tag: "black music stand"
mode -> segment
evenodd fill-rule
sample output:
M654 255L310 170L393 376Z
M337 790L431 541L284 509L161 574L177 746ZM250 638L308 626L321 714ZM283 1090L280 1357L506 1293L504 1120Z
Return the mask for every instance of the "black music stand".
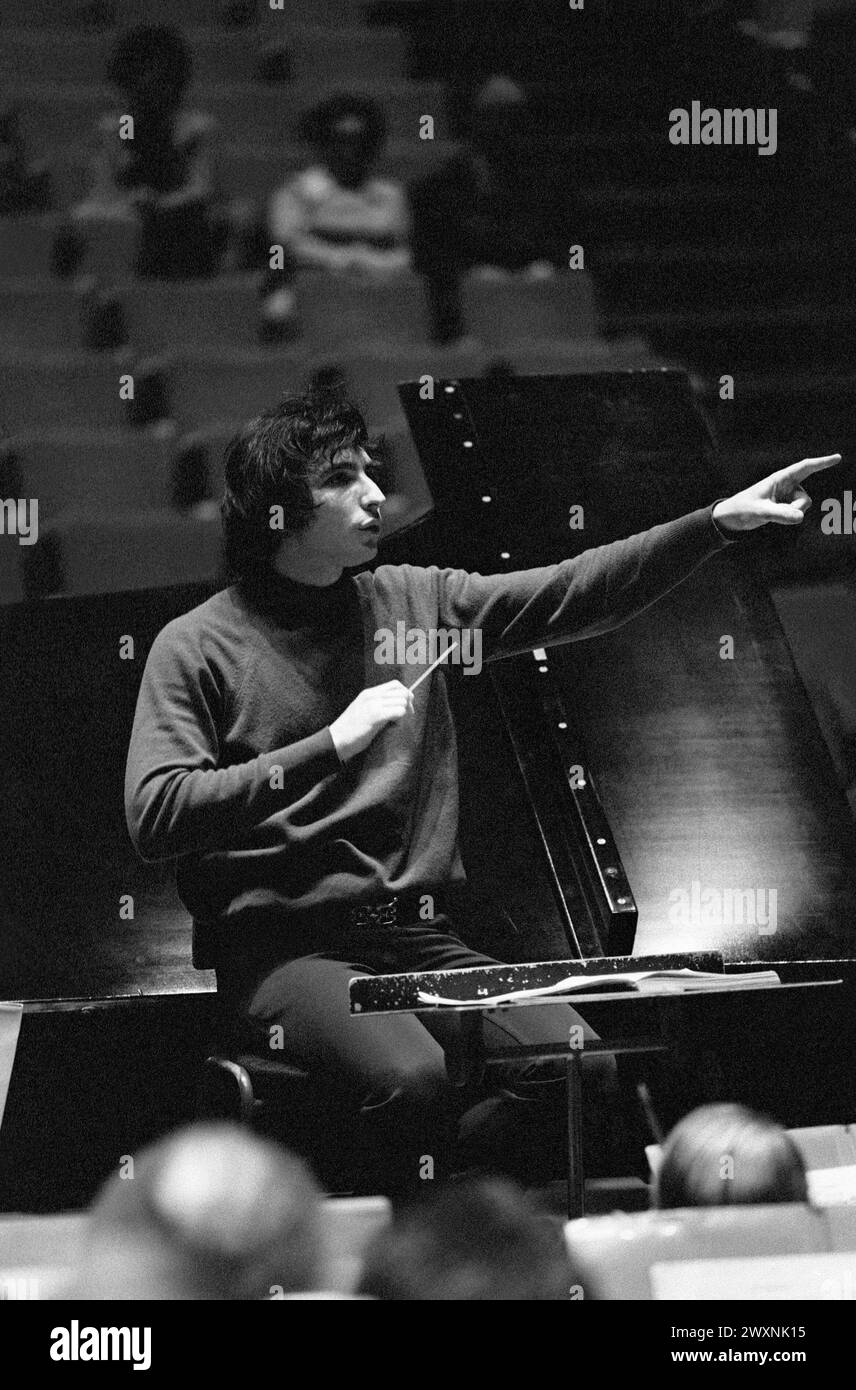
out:
M584 1179L581 1140L582 1126L582 1057L588 1053L630 1054L668 1051L670 1026L677 1009L683 1009L699 998L736 1000L737 996L755 997L762 993L785 1004L798 991L842 984L840 979L772 985L718 985L715 990L657 988L653 986L638 994L624 990L554 994L519 1000L500 1005L484 1003L475 998L455 1005L431 1005L417 1001L416 990L427 989L442 995L452 977L485 976L485 966L461 971L430 971L396 975L357 977L348 982L352 1016L388 1013L442 1013L453 1009L462 1019L463 1065L473 1076L512 1057L536 1060L565 1059L567 1066L567 1165L568 1219L585 1215ZM655 1012L655 1025L636 1034L617 1032L605 1037L598 1026L600 1040L584 1050L552 1041L534 1045L514 1043L485 1057L482 1021L487 1013L558 1003L585 1008L587 1021L605 1005L632 1006L636 1014ZM657 958L610 959L546 963L506 968L514 972L564 968L564 973L617 973L637 969L658 969ZM676 968L683 968L691 958L681 957Z

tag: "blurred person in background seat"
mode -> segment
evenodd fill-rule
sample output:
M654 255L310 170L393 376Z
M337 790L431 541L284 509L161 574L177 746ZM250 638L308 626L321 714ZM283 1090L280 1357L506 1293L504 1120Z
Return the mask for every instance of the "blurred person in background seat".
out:
M263 306L263 323L270 338L289 331L296 313L292 278L298 269L318 269L333 274L358 275L372 280L389 279L410 267L408 204L405 189L398 181L377 176L374 171L387 137L386 119L380 107L369 99L343 94L330 97L304 115L300 128L301 136L314 151L314 162L286 182L271 198L267 218L270 242L283 248L284 268L266 279Z
M64 258L72 263L81 256L88 222L113 219L135 223L140 227L135 272L146 278L183 279L210 276L216 272L225 232L216 204L211 146L217 123L211 115L185 106L184 98L192 76L191 55L179 32L170 26L138 25L119 36L111 55L106 76L122 103L100 117L90 167L91 186L86 198L71 209L70 221L60 234L69 245ZM133 117L133 138L128 138L128 117Z
M460 277L473 269L484 278L507 279L519 273L531 279L549 279L562 261L549 207L551 199L540 175L533 126L524 89L505 76L494 76L475 94L469 142L457 155L412 188L414 267L426 276L436 339L443 343L460 339L465 333L459 286Z

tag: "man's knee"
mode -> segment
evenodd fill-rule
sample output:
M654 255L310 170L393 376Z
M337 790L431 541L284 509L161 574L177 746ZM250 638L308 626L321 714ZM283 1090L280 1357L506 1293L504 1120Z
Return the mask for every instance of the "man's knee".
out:
M395 1106L396 1109L423 1112L435 1112L447 1109L451 1100L451 1089L443 1059L426 1058L413 1060L397 1059L394 1064L372 1079L371 1088L361 1107L364 1112Z

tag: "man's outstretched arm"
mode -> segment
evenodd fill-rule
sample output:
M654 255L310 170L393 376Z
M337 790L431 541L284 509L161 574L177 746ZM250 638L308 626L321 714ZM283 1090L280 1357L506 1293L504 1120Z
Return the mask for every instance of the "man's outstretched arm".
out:
M701 562L747 532L768 524L799 525L811 502L802 485L807 476L839 463L840 454L799 461L727 498L679 518L609 544L593 548L558 564L494 576L449 569L437 570L439 620L442 627L480 629L484 659L516 654L536 647L596 636L613 629L640 613L687 578Z

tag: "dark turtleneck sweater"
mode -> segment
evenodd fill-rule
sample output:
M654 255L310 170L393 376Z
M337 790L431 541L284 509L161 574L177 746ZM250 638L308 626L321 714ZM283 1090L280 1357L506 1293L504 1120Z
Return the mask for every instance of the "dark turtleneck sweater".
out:
M225 589L164 627L150 649L140 689L126 768L125 805L129 836L144 861L176 858L177 890L199 929L216 928L219 941L238 947L258 930L288 933L289 916L334 900L354 904L464 881L457 841L458 793L455 733L441 669L434 670L414 694L415 712L381 730L365 750L342 765L328 728L363 688L395 679L412 686L418 669L375 663L376 633L380 629L480 629L483 661L608 632L681 583L706 557L730 544L711 518L712 506L550 566L488 576L447 568L379 565L322 587L293 582L273 570Z

